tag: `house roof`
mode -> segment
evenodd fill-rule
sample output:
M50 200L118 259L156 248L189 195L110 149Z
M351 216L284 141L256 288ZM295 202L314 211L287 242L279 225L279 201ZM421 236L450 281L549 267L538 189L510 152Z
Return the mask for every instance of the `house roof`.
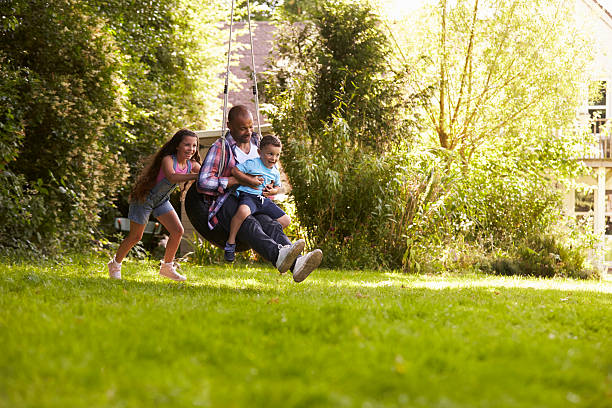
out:
M594 0L590 0L590 2L594 4L600 8L607 16L608 18L612 19L612 15L609 9L612 5L612 1L608 0L606 0L605 5L604 5L602 1Z

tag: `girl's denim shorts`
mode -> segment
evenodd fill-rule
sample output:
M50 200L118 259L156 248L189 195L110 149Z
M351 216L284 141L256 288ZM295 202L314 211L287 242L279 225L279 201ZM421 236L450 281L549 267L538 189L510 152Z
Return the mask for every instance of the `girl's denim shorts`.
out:
M155 217L158 217L169 212L174 210L168 198L167 198L160 203L154 206L154 204L149 198L143 202L130 202L129 208L128 219L139 224L146 225L151 214Z

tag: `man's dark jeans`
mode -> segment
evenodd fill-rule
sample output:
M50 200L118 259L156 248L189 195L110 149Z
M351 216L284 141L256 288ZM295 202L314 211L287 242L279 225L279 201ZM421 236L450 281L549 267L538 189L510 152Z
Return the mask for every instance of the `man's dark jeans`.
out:
M250 248L275 265L277 260L280 246L292 244L284 233L281 225L275 220L266 215L260 214L247 217L241 226L237 234L236 251L243 251ZM208 226L208 212L210 204L209 198L205 195L197 192L194 183L187 193L185 200L185 210L193 226L203 237L222 249L228 238L231 220L237 209L238 203L237 197L231 196L227 198L217 216L219 223L212 231Z

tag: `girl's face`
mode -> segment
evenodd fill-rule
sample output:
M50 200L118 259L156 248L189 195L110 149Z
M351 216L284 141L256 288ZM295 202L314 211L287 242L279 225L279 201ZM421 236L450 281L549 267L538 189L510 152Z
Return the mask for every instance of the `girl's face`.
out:
M179 161L188 160L196 153L197 149L197 138L193 136L185 136L179 144L177 148L177 158Z

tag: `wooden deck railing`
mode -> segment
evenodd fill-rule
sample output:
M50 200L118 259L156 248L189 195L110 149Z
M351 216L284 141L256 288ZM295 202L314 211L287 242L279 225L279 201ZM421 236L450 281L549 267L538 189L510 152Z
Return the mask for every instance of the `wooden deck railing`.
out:
M216 130L203 130L194 132L198 135L200 146L200 155L202 159L203 159L211 145L221 136L221 128ZM261 131L262 135L266 135L272 132L272 124L261 124ZM257 131L257 127L255 125L255 131Z
M580 159L589 160L612 160L612 133L610 130L609 124L607 124L606 119L594 119L592 122L591 129L595 138L595 143L585 147Z

